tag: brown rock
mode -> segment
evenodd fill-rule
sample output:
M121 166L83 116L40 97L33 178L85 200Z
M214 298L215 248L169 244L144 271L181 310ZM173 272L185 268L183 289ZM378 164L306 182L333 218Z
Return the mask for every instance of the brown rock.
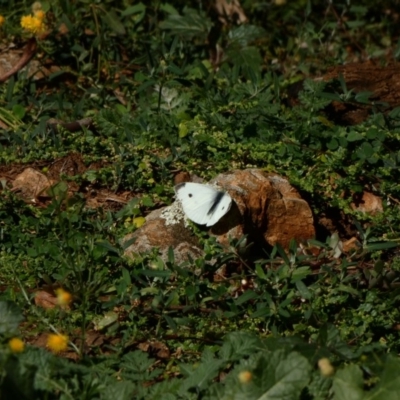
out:
M13 191L17 191L21 193L24 198L31 201L34 201L36 197L45 193L46 191L54 182L47 178L47 176L39 172L32 168L27 168L20 174L16 177L13 183Z
M251 241L262 242L272 245L278 243L287 248L291 240L304 241L315 236L312 213L308 205L300 196L287 180L275 174L267 174L260 170L254 169L248 169L220 175L210 182L228 191L234 201L228 213L217 222L210 230L210 234L216 236L218 242L227 247L231 239L240 239L243 235L248 234ZM178 201L169 207L155 211L148 216L144 225L123 240L135 239L134 243L126 249L126 254L131 256L137 253L148 252L155 247L159 247L162 259L167 260L169 247L174 248L175 260L179 263L185 261L189 258L195 259L204 254L196 238L192 233L185 220L183 211Z
M124 238L124 243L132 239L135 241L129 247L125 249L125 254L134 257L138 254L150 252L155 247L159 248L160 254L163 260L168 260L168 256L169 248L172 247L174 251L175 261L179 264L188 260L188 257L195 259L202 256L203 252L200 248L197 238L187 229L183 226L183 214L180 215L180 219L169 221L168 218L161 216L164 211L172 211L171 214L173 217L175 211L172 205L152 212L146 218L146 223L132 234L128 235Z
M284 247L288 247L290 240L304 241L315 236L312 213L307 203L302 199L297 191L291 186L287 180L276 174L268 174L258 169L237 170L230 174L221 175L213 181L229 192L238 207L240 218L234 211L227 214L235 226L219 236L220 243L227 245L230 237L239 239L244 234L250 234L255 241L262 239L270 245L280 244ZM212 232L220 225L218 224L212 227Z
M365 191L362 194L361 198L357 198L354 195L354 201L351 205L353 209L365 213L373 215L383 212L383 207L381 198L369 192Z

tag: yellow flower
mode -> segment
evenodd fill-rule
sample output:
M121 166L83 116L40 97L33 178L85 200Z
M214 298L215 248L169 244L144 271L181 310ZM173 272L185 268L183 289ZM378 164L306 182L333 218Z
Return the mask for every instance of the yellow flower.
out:
M9 340L8 344L12 352L17 353L19 353L23 351L24 349L24 343L21 339L17 338L13 338Z
M23 16L20 23L22 28L26 30L35 34L44 32L46 28L45 25L42 20L36 17L37 16L27 15L28 16Z
M68 345L68 336L60 334L49 334L47 341L47 345L52 352L57 353L62 351L66 349Z
M68 292L62 288L59 288L55 290L55 292L57 296L57 303L62 306L64 306L70 304L72 300L72 296L71 293Z
M333 366L328 358L321 358L318 362L318 366L322 375L326 377L332 376L333 375L335 371Z
M146 221L147 220L143 217L136 217L135 219L134 217L133 223L136 228L140 228Z
M249 383L252 379L252 373L249 371L243 371L239 373L238 377L240 382L243 384Z
M4 23L5 21L5 17L1 15L0 16L0 28Z
M46 15L46 14L43 10L39 10L34 12L34 17L35 17L41 21L43 21Z

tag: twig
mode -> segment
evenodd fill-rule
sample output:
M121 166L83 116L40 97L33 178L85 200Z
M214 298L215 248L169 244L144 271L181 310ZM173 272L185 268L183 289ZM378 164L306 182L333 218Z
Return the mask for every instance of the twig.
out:
M92 118L83 118L83 119L67 123L54 119L49 119L47 122L47 126L51 128L57 133L58 133L58 128L59 126L66 130L70 132L74 132L83 130L83 127L87 127L89 129L93 126L93 122Z

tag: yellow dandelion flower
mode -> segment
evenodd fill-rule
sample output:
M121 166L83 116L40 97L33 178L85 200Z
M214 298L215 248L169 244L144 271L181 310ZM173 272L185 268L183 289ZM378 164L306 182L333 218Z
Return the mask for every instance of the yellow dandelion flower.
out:
M11 338L8 343L9 347L13 353L19 353L23 351L25 346L23 341L21 339L17 338Z
M28 31L35 34L44 32L46 27L42 20L36 17L31 15L26 15L28 16L23 16L20 23L22 28L23 28Z
M243 371L239 373L238 377L239 381L243 384L249 383L252 379L252 373L249 371Z
M57 296L57 303L62 306L64 306L70 304L72 300L72 296L71 293L68 292L62 288L59 288L55 290L55 292Z
M0 16L0 28L4 23L5 21L5 17L1 15Z
M47 341L47 345L49 349L55 353L61 352L62 351L66 349L68 345L68 336L60 334L49 334Z
M46 15L46 14L43 10L39 10L34 12L34 17L35 17L41 21L43 21Z
M20 24L22 28L26 29L31 26L31 22L32 16L30 15L26 15L28 16L22 16L21 19Z

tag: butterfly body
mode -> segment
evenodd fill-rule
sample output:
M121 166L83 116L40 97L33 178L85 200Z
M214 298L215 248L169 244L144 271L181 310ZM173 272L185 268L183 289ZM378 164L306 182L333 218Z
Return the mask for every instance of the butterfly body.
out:
M232 202L231 196L226 192L218 190L212 186L202 184L186 182L175 186L175 190L177 197L182 204L183 210L188 218L194 222L201 225L212 226L218 222L230 209Z

